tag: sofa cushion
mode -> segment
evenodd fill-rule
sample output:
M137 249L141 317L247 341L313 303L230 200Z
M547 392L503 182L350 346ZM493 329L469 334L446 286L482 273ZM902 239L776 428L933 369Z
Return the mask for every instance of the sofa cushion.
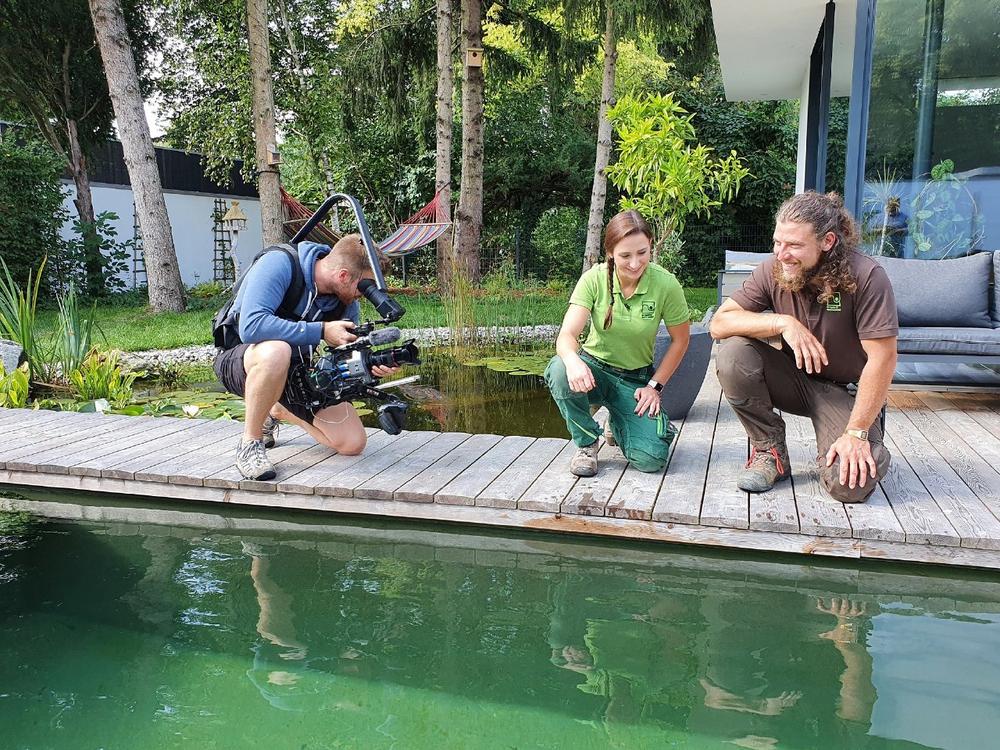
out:
M992 253L993 257L993 285L991 314L994 327L1000 327L1000 250L996 250Z
M897 342L897 351L901 354L938 354L980 356L1000 356L1000 328L913 327L900 329Z
M900 259L881 257L875 258L886 271L894 290L900 327L925 326L993 328L993 321L990 315L989 285L993 260L991 253L980 253L962 258L939 260Z

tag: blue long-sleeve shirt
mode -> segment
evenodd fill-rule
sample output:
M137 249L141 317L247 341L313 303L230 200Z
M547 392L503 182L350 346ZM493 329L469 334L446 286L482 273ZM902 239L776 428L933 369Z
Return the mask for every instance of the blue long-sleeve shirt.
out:
M289 255L280 251L271 251L262 256L250 269L238 292L234 305L239 317L239 337L245 343L257 343L269 340L280 340L297 347L304 346L315 347L322 341L323 325L322 319L327 312L358 323L360 310L357 302L346 304L334 295L319 295L315 285L314 270L315 262L330 252L329 246L303 241L298 247L299 256L305 282L303 293L295 307L299 321L286 320L275 315L292 280L292 270Z

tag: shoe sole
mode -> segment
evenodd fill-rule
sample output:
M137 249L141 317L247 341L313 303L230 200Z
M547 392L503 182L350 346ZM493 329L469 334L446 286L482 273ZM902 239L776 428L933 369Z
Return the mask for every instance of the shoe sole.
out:
M757 494L763 493L773 489L775 485L779 482L786 480L790 478L790 474L778 475L773 485L763 489L751 488L743 485L738 482L737 483L738 488L742 491Z

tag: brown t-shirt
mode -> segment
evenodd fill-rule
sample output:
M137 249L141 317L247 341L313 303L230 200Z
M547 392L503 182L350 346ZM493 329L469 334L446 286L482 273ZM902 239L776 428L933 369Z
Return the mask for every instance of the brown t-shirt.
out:
M773 278L773 268L777 260L773 255L758 266L739 290L730 297L745 310L755 312L769 310L794 317L805 325L825 348L830 363L818 373L822 377L840 383L856 383L868 359L860 340L893 337L898 333L897 310L891 284L883 268L869 256L853 251L848 263L857 282L857 289L853 294L841 293L826 304L817 302L817 290L810 286L799 292L791 292L780 287ZM786 343L782 351L792 355Z

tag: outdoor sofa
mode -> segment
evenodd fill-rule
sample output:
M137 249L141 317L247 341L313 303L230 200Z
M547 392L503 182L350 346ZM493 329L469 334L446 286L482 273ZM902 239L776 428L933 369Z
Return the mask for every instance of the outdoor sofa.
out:
M1000 364L1000 286L996 283L1000 275L1000 251L979 253L955 259L931 260L875 257L886 271L894 290L900 327L897 348L900 362L936 362L962 364ZM758 263L769 257L769 253L727 253L725 269L718 274L719 304L741 285Z

